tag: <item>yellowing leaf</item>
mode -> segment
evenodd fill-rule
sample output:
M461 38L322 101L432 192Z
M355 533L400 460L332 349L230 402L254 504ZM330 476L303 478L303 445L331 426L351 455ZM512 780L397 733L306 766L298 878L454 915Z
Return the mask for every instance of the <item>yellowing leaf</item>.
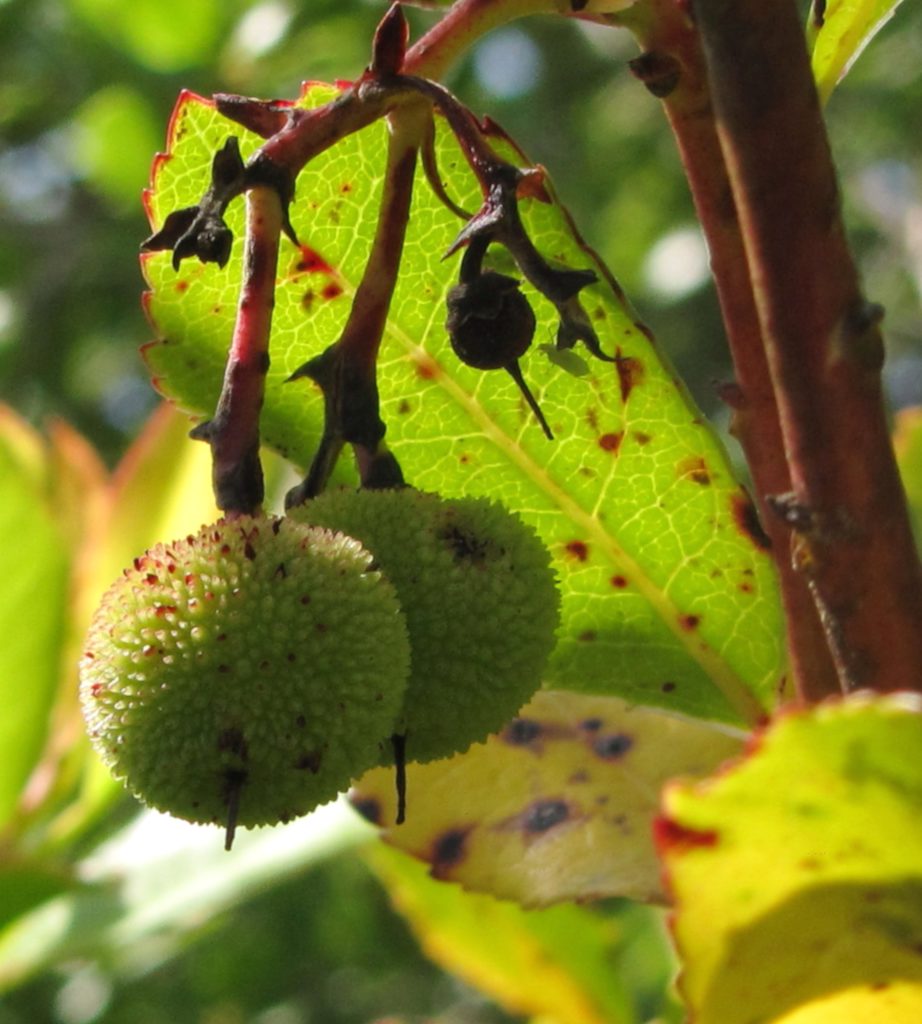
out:
M825 102L871 40L893 15L902 0L828 0L821 24L817 24L812 12L808 35L812 43L812 66L821 98Z
M455 885L441 885L428 878L420 864L378 845L370 848L365 857L385 883L392 902L407 919L428 957L488 995L511 1013L534 1015L552 1024L619 1024L635 1019L615 968L620 940L618 924L574 905L528 911L488 896L467 894Z
M463 223L437 200L420 175L415 188L407 244L382 350L379 383L388 440L411 484L447 494L488 494L505 502L535 525L554 556L562 590L564 626L547 682L554 687L613 694L693 715L735 722L755 720L772 701L784 671L783 635L774 570L752 503L734 478L724 452L623 298L614 279L582 241L561 205L522 199L522 216L538 248L558 266L596 269L600 281L580 294L610 363L580 348L560 354L554 347L558 313L548 301L524 285L539 322L536 342L521 362L556 436L546 439L507 373L474 371L453 357L444 327L446 295L457 279L459 258L441 259ZM302 246L283 241L277 284L271 357L261 428L265 441L304 468L314 453L321 427L322 395L308 380L284 383L292 372L337 339L369 253L381 184L387 128L377 123L318 157L299 175L291 217ZM186 261L174 273L169 253L152 253L143 262L151 290L146 302L162 339L147 349L148 364L162 391L200 416L211 416L220 389L242 266L241 206L233 204L227 218L237 237L226 268ZM208 102L187 93L178 103L170 126L168 155L157 158L147 205L155 229L171 211L196 203L207 188L212 153L233 134L248 158L262 141L222 118ZM440 172L453 199L475 210L480 202L477 187L451 134L439 126L437 146ZM490 129L490 144L520 165L524 159L499 130ZM299 103L314 107L336 94L334 89L314 84ZM497 269L514 270L490 250Z
M650 833L663 782L679 774L703 775L740 750L740 740L712 728L608 698L547 691L539 694L502 733L449 760L407 766L407 822L394 826L396 807L392 770L377 769L359 780L352 797L354 805L383 830L385 841L430 863L434 878L459 882L466 887L536 907L565 900L620 896L649 901L661 898L660 873Z
M697 1024L757 1024L792 1019L798 1023L908 1020L909 1006L922 1011L922 704L914 695L873 699L861 696L782 717L761 736L747 759L706 782L668 787L658 835L676 905L674 931L685 965L680 984ZM850 1015L835 1018L832 1008Z

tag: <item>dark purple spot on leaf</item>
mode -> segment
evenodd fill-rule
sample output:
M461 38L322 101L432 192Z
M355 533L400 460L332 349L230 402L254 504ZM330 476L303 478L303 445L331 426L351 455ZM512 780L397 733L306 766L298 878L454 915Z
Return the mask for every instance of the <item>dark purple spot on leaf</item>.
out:
M543 833L567 820L569 816L569 809L566 803L560 800L543 800L533 803L524 815L523 823L526 831L532 833Z
M465 844L470 828L457 828L447 830L433 842L430 861L433 867L433 872L437 878L439 873L463 861L466 855Z
M597 738L593 744L593 750L600 757L607 760L617 760L624 756L633 746L633 738L626 733L615 733Z
M541 736L542 730L541 724L535 720L524 718L516 718L511 721L503 731L500 737L506 742L515 746L527 746L531 744Z
M350 801L355 811L372 824L379 826L382 824L382 809L380 803L377 799L369 797L363 797L359 794L351 797Z

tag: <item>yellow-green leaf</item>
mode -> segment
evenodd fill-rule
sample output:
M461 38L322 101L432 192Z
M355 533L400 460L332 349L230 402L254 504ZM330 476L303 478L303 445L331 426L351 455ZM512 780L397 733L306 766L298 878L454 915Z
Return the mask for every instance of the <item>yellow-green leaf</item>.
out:
M526 285L539 322L537 340L522 365L556 435L554 442L546 440L507 374L478 372L454 359L444 328L446 294L457 278L459 257L441 260L462 223L437 200L420 175L416 185L405 255L382 351L379 386L389 442L413 485L447 494L490 494L534 523L554 555L562 589L564 625L547 683L558 688L622 695L633 701L726 721L754 720L771 702L784 670L782 628L773 565L752 504L732 473L725 454L642 326L637 324L613 278L581 240L560 204L522 200L522 216L540 251L560 266L596 269L601 280L581 293L587 313L613 363L600 361L583 348L560 354L552 346L558 320L551 304ZM319 435L323 401L315 386L304 380L286 385L286 377L337 338L362 273L374 231L387 129L376 123L316 159L300 174L291 216L302 246L283 241L273 322L272 358L261 425L263 439L303 467L310 461ZM174 273L168 252L145 258L149 309L162 338L146 354L159 388L198 415L211 415L220 389L241 271L240 204L231 207L227 220L238 236L226 268L187 261ZM169 154L156 161L148 206L154 228L173 210L196 203L207 186L212 153L231 135L239 136L245 158L261 141L220 117L210 104L187 93L178 104L169 129ZM472 209L480 204L477 188L451 135L439 126L439 169L451 196ZM310 107L330 98L336 90L314 84L300 101ZM509 159L525 160L495 129L489 139Z
M702 776L739 751L741 739L708 726L639 707L630 707L618 699L544 690L500 734L449 760L407 766L407 822L396 827L393 770L376 769L359 781L352 797L355 807L384 830L385 841L429 863L432 876L535 907L567 900L620 896L649 901L662 898L659 867L650 833L663 782L678 775Z
M915 695L874 698L862 696L781 717L758 740L747 758L709 781L668 787L658 836L675 902L674 931L684 963L681 987L697 1024L764 1024L780 1020L809 1024L828 1022L922 1020L922 703Z
M816 4L812 7L808 27L808 38L812 47L812 66L821 99L825 102L874 36L894 14L901 0L827 0L821 24L814 14Z
M901 476L908 501L918 548L922 551L922 407L902 409L895 415L894 445Z
M405 856L379 845L366 850L366 859L382 879L396 908L406 917L428 957L494 999L510 1013L533 1016L551 1024L622 1024L636 1019L616 970L618 950L623 941L617 923L574 905L529 911L491 897L465 893L455 885L441 885L428 878L423 868Z

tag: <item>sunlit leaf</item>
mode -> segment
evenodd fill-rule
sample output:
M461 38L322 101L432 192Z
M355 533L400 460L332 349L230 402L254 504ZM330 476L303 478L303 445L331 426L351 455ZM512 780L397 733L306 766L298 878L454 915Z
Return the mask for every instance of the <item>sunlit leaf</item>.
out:
M66 614L71 549L48 503L52 487L47 446L10 410L0 410L0 560L0 690L0 745L3 761L0 773L0 825L5 824L16 806L22 787L36 763L48 730L59 677Z
M868 44L894 14L902 0L827 0L821 25L815 15L815 4L812 9L808 26L808 38L812 47L812 67L821 98L824 102L843 78Z
M407 767L407 821L396 825L393 770L376 769L357 784L352 801L363 814L383 828L387 842L429 863L432 876L533 906L574 899L622 896L648 901L662 898L659 866L652 843L651 828L663 782L678 775L702 776L740 751L740 740L713 728L640 707L629 707L620 699L547 691L540 693L502 733L452 759Z
M466 894L457 886L436 884L426 875L422 867L406 857L377 846L368 849L366 858L385 883L392 901L410 923L427 957L489 995L511 1014L530 1015L559 1024L623 1024L636 1018L614 966L623 940L617 923L575 905L528 911L491 897Z
M419 180L414 199L408 244L382 353L381 393L389 440L412 484L448 494L488 494L501 499L535 523L555 557L563 594L564 629L547 681L557 688L619 693L634 701L730 721L757 716L759 705L768 705L784 670L781 622L773 567L752 504L734 478L721 447L642 328L636 324L613 281L580 240L560 206L524 199L522 214L541 251L561 265L597 268L601 282L581 293L604 350L619 361L602 363L583 348L569 352L567 366L555 351L556 310L527 286L538 320L537 342L522 364L557 438L546 440L505 372L483 373L458 364L446 342L444 300L458 273L458 258L441 259L461 225ZM275 310L272 356L262 423L263 439L303 467L310 461L320 428L321 396L309 381L284 384L285 377L337 338L370 248L382 172L385 126L375 124L313 161L299 178L292 218L303 247L283 242ZM213 413L233 321L241 264L240 237L226 268L186 261L175 274L168 253L153 253L143 263L152 290L147 304L163 341L147 349L148 362L160 389L200 415ZM169 156L157 158L147 205L155 228L174 210L195 203L207 187L211 154L233 133L247 157L260 141L219 116L207 102L186 93L176 107L169 131ZM480 200L454 141L440 130L438 162L449 193L472 209ZM328 87L312 86L301 101L312 106L334 94ZM495 146L521 162L501 133L493 132ZM227 219L239 236L242 208L236 203Z
M657 832L676 906L674 929L684 964L681 987L698 1024L752 1024L780 1020L809 1024L831 1021L899 1021L922 1018L922 721L922 704L914 695L883 698L859 697L782 717L762 735L746 759L707 782L669 786Z

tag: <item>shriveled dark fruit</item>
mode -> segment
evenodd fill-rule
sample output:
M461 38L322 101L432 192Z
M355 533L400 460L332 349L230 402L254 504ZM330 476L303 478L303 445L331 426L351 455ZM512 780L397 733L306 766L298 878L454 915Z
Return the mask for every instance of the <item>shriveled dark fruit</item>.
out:
M239 517L203 527L197 535L154 547L138 559L107 592L92 622L80 666L82 703L92 742L116 776L147 804L191 821L225 825L229 844L236 824L247 827L288 821L335 797L354 777L378 762L401 709L409 672L409 647L405 621L391 584L370 567L371 556L354 538L284 519Z
M392 490L332 491L290 511L300 521L329 526L359 538L394 585L407 620L411 646L411 674L398 730L406 734L406 759L424 761L451 756L502 727L540 686L543 669L554 645L559 616L559 599L549 554L534 531L502 505L484 498L443 499L437 495L406 488Z
M533 339L536 327L535 316L528 301L519 289L519 281L490 270L451 289L447 298L448 314L446 325L453 350L465 364L483 370L507 368L527 351Z

